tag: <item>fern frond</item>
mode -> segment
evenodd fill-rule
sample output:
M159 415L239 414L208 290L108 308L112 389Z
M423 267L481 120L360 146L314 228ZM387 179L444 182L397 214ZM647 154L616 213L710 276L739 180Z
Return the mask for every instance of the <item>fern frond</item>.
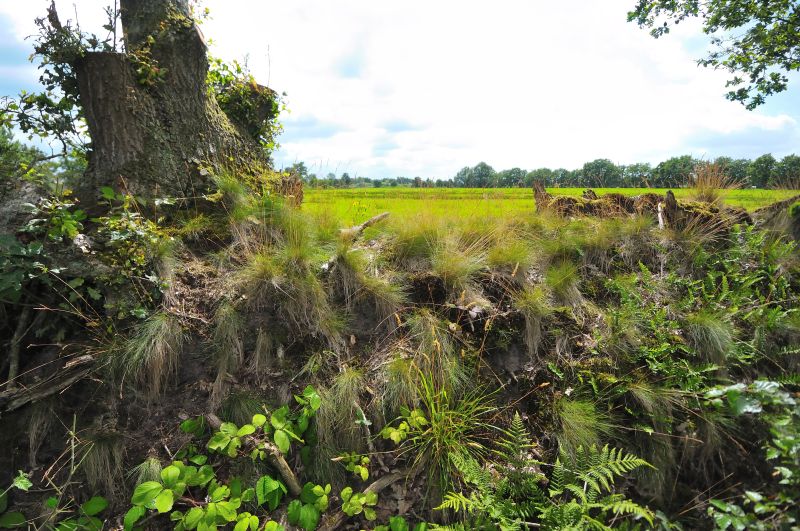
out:
M525 450L533 446L527 429L518 412L516 411L508 430L504 431L505 437L499 444L500 449L497 452L501 458L513 464L521 458Z
M579 447L575 454L573 463L574 473L579 481L583 482L597 493L611 490L615 479L637 468L644 466L652 467L646 460L617 448L611 448L607 445L600 450L593 445L587 449Z
M449 492L444 497L442 503L434 510L442 510L449 509L455 512L464 512L471 513L475 507L475 503L473 499L459 492Z
M645 519L652 527L654 514L648 508L643 507L628 499L622 499L620 500L616 500L612 503L606 506L605 509L612 511L616 515L630 515Z
M796 373L788 374L781 376L775 379L780 383L787 386L800 386L800 374Z

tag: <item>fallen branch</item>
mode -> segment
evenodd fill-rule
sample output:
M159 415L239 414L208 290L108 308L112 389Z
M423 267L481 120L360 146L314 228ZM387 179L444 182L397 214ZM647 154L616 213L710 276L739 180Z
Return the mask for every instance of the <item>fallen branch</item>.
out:
M388 212L384 212L369 219L358 225L348 228L340 230L340 234L344 237L354 239L361 235L364 230L369 227L388 217L391 214Z
M382 476L364 489L364 493L372 492L377 493L392 484L401 479L408 477L410 472L407 468L393 473ZM343 511L339 511L328 515L323 521L317 531L334 531L340 528L348 516Z
M293 496L299 496L302 490L297 478L280 451L275 445L269 442L264 442L263 445L267 453L269 462L278 472L281 476L289 492ZM212 413L205 414L206 421L213 429L218 430L222 423L220 419Z
M7 392L0 394L0 413L9 412L16 410L29 403L34 402L55 394L59 393L75 383L88 376L94 369L94 367L88 367L67 376L63 375L65 371L59 371L46 380L40 382L29 388L17 390L16 392ZM93 357L89 359L93 362Z

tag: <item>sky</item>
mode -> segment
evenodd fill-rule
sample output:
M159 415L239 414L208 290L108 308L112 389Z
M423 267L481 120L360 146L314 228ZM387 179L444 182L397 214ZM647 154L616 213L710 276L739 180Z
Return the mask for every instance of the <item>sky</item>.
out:
M573 0L564 3L539 0L452 1L284 0L206 0L212 16L202 27L212 53L225 59L245 60L258 81L286 95L287 113L282 116L284 130L275 159L279 167L303 160L312 173L375 177L451 178L461 168L485 161L496 169L553 167L576 168L595 158L607 158L619 164L657 162L685 153L707 160L721 155L751 158L770 152L778 158L800 150L800 77L788 89L754 112L724 98L727 73L697 66L708 44L697 23L684 24L667 36L656 40L625 17L635 0ZM43 15L50 0L0 0L0 95L36 88L37 70L28 60L35 17ZM83 29L100 28L107 0L57 1L62 19L77 17Z

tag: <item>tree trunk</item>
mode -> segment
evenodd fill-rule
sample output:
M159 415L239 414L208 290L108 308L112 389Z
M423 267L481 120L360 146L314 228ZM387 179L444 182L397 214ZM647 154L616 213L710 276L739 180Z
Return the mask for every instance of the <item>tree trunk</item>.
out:
M225 170L241 176L262 176L269 167L268 155L248 132L247 124L234 123L222 110L206 85L208 66L205 41L190 15L187 0L121 0L121 16L126 53L88 52L74 63L78 81L80 97L92 142L87 173L77 193L87 207L95 204L101 186L110 186L116 190L125 190L145 200L162 197L195 199L210 189L212 175ZM253 91L269 91L264 87L254 85Z

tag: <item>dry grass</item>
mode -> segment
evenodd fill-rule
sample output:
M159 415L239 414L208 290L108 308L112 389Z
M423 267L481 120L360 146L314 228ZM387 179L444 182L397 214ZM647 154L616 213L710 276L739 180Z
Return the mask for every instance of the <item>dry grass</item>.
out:
M724 200L727 191L742 188L743 184L742 182L732 177L722 165L714 163L702 162L695 166L693 175L690 183L692 187L694 198L699 201L721 206Z

